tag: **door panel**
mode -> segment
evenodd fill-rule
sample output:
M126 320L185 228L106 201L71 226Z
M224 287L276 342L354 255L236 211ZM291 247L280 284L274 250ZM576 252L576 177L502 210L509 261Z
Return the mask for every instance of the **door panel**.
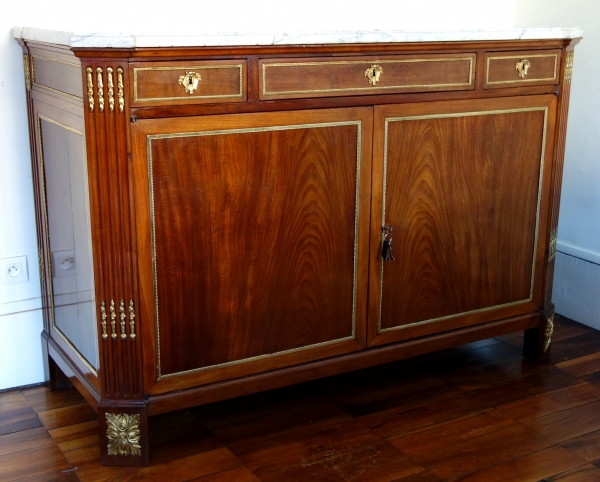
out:
M137 223L150 226L142 231L152 237L143 267L152 282L153 296L143 300L154 320L158 380L186 385L217 380L360 349L365 345L366 289L372 110L366 108L316 112L280 113L139 121L134 126L137 154L136 174L148 172L148 197L138 199L147 204L148 216Z
M537 264L540 228L540 206L547 201L547 190L543 190L545 146L548 140L549 108L555 101L546 96L542 102L538 98L526 106L511 100L457 102L416 106L389 106L375 109L375 130L384 133L376 141L374 162L381 166L374 180L374 191L381 190L383 203L373 208L372 260L377 281L370 297L378 310L371 310L370 335L375 344L447 330L495 318L503 311L507 316L530 311L534 308L536 278L540 273ZM393 225L393 261L381 262L381 225Z

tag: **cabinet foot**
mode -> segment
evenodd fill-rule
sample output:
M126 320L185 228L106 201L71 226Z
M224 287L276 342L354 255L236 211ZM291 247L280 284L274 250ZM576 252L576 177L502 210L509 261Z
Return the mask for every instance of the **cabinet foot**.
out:
M48 356L48 363L50 379L49 383L49 387L51 391L67 388L73 386L69 379L50 356Z
M147 412L145 403L141 402L103 401L98 405L98 413L101 459L101 463L105 465L134 466L149 466L149 454L148 433Z
M540 322L538 327L527 329L524 334L523 356L537 363L543 363L548 361L551 349L552 336L554 327L554 311L553 310L540 314Z

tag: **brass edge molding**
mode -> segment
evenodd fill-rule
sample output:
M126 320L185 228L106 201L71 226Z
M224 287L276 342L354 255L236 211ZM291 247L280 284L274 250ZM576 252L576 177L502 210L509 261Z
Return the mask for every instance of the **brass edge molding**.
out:
M40 59L42 60L54 62L73 67L80 69L82 65L75 63L69 62L62 60L57 59L36 54L32 54L31 57L33 59Z
M127 338L126 329L126 318L124 301L123 298L120 302L119 306L120 318L120 328L121 334L120 336L123 341Z
M357 262L358 252L359 210L360 176L362 141L362 121L358 120L312 124L289 125L192 132L147 135L147 150L151 243L153 288L155 300L154 305L154 319L156 331L157 371L157 381L178 376L201 372L219 367L225 367L248 363L258 360L280 356L339 343L356 339L356 317L358 278ZM320 128L341 126L357 125L357 147L355 213L355 235L353 269L352 318L352 331L350 336L318 343L297 348L256 356L239 360L162 375L161 368L160 330L158 296L158 283L156 271L156 228L154 211L153 169L152 148L152 140L188 137L199 137L219 135L314 128Z
M486 312L491 310L505 308L531 302L533 299L533 295L538 245L541 198L545 160L548 113L548 106L538 107L498 110L423 115L385 118L384 141L384 153L381 226L385 225L385 210L387 186L387 166L388 126L390 122L430 119L457 117L468 117L484 115L492 115L536 111L544 111L544 118L540 162L540 171L538 183L538 191L536 207L536 215L533 256L530 285L530 293L529 298L512 302L497 305L412 323L383 329L381 327L383 292L383 262L380 268L379 307L377 334L409 328L456 318L462 316Z
M108 339L107 326L107 317L105 301L103 300L102 299L100 306L101 317L102 337L103 341Z
M130 331L130 337L133 341L136 337L135 328L135 317L134 304L133 300L130 300L128 309L129 313Z
M549 251L548 262L552 262L555 258L557 249L557 228L553 229L550 236Z
M91 67L87 67L86 70L87 88L88 104L90 113L94 111L94 95L93 74L93 70Z
M103 71L101 67L97 67L96 71L97 73L97 89L98 97L99 111L101 114L104 110L104 106L105 102L104 99L103 80L102 73Z
M112 67L107 67L106 71L107 73L107 83L108 91L109 111L113 113L115 105L114 92L113 75L113 71Z
M501 56L487 57L486 64L486 74L485 81L486 85L508 84L512 83L535 82L540 82L558 80L557 76L558 58L558 52L553 54L539 54L523 56L524 55L514 56ZM498 81L489 81L490 60L512 60L517 59L522 60L525 56L527 59L534 58L554 57L554 70L553 77L547 78L533 78L529 79L519 78L514 80Z
M546 353L551 345L552 337L554 329L554 313L548 317L544 336L544 353Z
M333 65L358 64L365 65L371 63L365 60L328 62L270 63L262 63L262 92L263 96L270 96L290 94L319 93L349 91L372 91L376 89L401 89L424 88L450 87L461 86L469 86L473 84L473 63L474 57L460 57L457 58L408 59L388 60L372 60L378 64L428 62L432 62L469 61L469 80L465 83L416 84L372 87L357 87L330 89L316 89L293 91L285 91L267 92L266 87L266 67L310 66L316 65L320 66Z
M109 308L111 321L111 337L114 341L115 340L117 339L116 326L116 314L115 303L113 299L112 301L111 299Z
M198 95L192 98L195 99L231 98L243 98L243 80L244 64L223 64L225 65L203 66L162 67L143 67L133 69L134 85L134 102L149 102L173 100L183 100L190 99L190 96L164 97L138 98L138 71L174 71L199 70L234 68L239 68L239 93L235 94L207 95Z
M31 81L29 63L29 57L27 53L24 53L23 56L24 76L26 88L27 91L30 91L31 87Z
M41 248L38 248L38 261L40 273L40 279L41 281L45 281L45 270L44 255Z
M564 80L565 83L570 83L572 79L573 62L574 58L574 53L575 52L571 51L566 53L565 61Z
M43 207L43 211L45 225L49 227L45 180L45 169L42 136L41 120L50 123L81 136L83 142L83 133L73 128L47 117L40 113L36 113L37 142L40 161L40 171L41 195ZM83 355L60 329L56 324L54 313L54 296L48 296L50 303L50 325L76 355L95 377L98 377L98 371ZM52 266L48 258L48 253L42 253L42 262L48 267L48 291L53 294L52 271ZM50 246L49 231L50 230L46 229L46 240L47 246Z
M123 70L120 66L117 69L117 80L118 98L119 112L122 113L124 112L124 91L123 74Z
M106 433L108 442L107 451L107 455L128 456L137 456L141 455L141 447L139 442L141 437L140 428L140 414L119 414L105 413L107 428Z

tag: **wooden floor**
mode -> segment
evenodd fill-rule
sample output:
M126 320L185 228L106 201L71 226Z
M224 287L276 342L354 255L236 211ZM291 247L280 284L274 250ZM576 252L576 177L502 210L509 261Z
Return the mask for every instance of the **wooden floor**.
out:
M487 340L415 359L159 417L151 418L152 465L141 469L100 466L96 414L73 388L51 392L45 386L0 393L0 481L45 481L269 481L369 481L433 482L438 481L542 481L587 482L600 481L600 332L557 317L551 363L535 366L521 358L522 334Z

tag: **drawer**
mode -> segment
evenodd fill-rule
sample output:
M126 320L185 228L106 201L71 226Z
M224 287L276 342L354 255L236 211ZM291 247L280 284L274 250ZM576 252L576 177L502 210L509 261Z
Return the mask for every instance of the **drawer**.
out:
M132 80L132 93L133 105L160 105L235 102L246 102L246 61L236 59L227 61L149 62L131 63L130 73Z
M484 88L498 88L525 85L554 84L558 83L559 64L561 52L559 49L543 51L499 52L488 52L485 56L486 71Z
M260 81L260 100L274 99L382 94L404 92L466 90L474 89L474 77L475 53L459 54L408 56L356 57L287 59L264 59L259 61Z

